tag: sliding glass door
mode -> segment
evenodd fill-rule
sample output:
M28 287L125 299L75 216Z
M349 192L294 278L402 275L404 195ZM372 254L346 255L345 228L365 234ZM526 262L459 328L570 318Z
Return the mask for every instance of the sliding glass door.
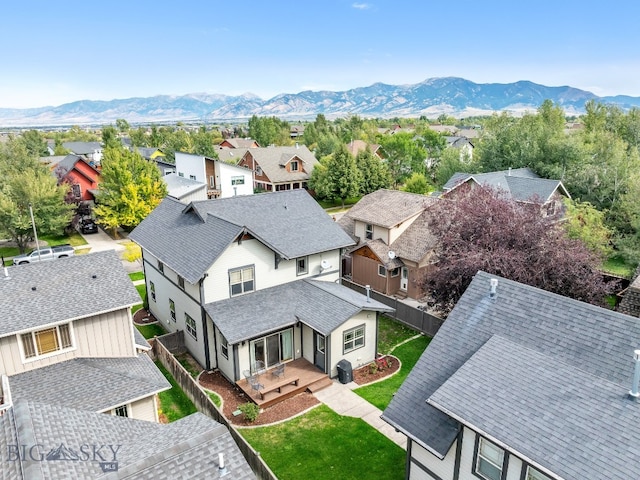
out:
M289 360L293 358L293 338L292 329L288 329L281 332L264 337L250 342L250 351L251 367L253 371L256 361L263 361L267 369L279 362Z

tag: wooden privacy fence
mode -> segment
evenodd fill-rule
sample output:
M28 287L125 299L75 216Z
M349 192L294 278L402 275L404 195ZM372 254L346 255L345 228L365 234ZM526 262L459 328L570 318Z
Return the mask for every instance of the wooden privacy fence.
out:
M222 413L198 383L184 367L175 358L174 353L181 353L186 351L184 340L184 332L180 330L156 338L152 343L152 352L155 359L159 360L162 364L172 375L187 396L194 404L198 411L226 426L255 475L261 480L277 480L277 478L259 455L244 438L240 435L235 427L229 423Z
M386 314L389 316L431 337L433 337L444 322L444 320L421 309L412 306L394 297L387 296L374 291L370 289L370 296L375 300L395 309L395 312ZM366 287L342 278L342 284L358 292L366 295Z

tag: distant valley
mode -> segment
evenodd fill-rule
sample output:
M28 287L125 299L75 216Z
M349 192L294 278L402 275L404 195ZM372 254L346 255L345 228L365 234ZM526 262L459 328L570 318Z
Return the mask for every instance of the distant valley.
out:
M507 111L518 114L537 109L546 98L563 107L567 114L583 114L585 102L591 99L619 106L624 109L640 106L640 97L621 96L599 97L590 92L566 86L550 87L526 81L504 84L479 84L457 77L430 78L420 83L409 85L389 85L380 83L340 92L326 91L305 91L297 93L282 93L266 101L252 94L233 96L218 94L191 94L180 96L164 95L103 101L82 100L57 106L25 109L12 109L0 108L0 127L25 127L96 124L109 124L122 117L130 123L191 122L222 122L245 121L253 115L278 117L286 120L313 119L318 114L323 114L329 118L342 117L355 114L365 117L419 117L435 118L443 113L459 118L477 115L486 115L498 111Z

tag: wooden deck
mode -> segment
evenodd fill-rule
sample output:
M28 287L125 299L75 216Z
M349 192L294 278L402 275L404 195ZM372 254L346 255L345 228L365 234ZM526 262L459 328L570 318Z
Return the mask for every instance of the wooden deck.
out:
M330 380L329 377L316 367L303 358L299 358L285 364L284 376L279 377L272 375L272 369L270 369L260 375L258 381L265 389L260 389L260 393L253 389L246 379L242 379L236 383L252 401L262 408L266 408L283 400L291 397L306 390L311 386L319 382Z

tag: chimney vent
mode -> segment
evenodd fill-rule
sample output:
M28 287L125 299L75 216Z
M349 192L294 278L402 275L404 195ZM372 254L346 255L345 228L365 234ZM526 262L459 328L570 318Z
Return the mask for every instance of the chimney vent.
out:
M633 399L637 399L640 395L638 390L640 379L640 350L635 350L633 356L635 364L634 375L631 389L629 392L629 396Z
M370 285L366 285L365 287L366 291L366 300L368 304L370 301L370 289L371 289Z
M229 473L226 467L224 460L224 454L219 452L218 457L218 470L220 477L227 475Z
M490 281L490 296L491 298L495 298L497 295L497 293L498 279L494 278L491 278Z
M32 291L36 291L36 286L32 286L31 289Z
M7 280L11 277L9 277L8 269L7 267L4 267L4 279Z

